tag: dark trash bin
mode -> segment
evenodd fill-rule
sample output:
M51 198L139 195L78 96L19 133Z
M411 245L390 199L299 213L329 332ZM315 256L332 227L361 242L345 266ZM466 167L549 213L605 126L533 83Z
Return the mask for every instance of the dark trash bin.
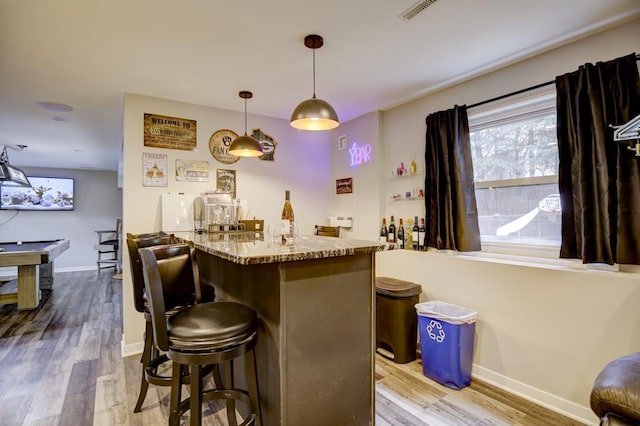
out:
M393 361L400 364L407 363L416 360L417 336L417 319L414 306L419 300L419 295L422 290L421 285L388 277L376 277L376 349L381 348L391 352L393 356Z

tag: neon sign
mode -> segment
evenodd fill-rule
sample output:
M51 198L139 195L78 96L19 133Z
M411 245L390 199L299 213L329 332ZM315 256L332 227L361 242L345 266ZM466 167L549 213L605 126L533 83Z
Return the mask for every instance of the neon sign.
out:
M358 147L357 142L353 142L352 146L349 150L350 158L351 159L350 166L355 166L359 165L363 163L367 163L372 161L371 157L372 147L370 144L359 146Z

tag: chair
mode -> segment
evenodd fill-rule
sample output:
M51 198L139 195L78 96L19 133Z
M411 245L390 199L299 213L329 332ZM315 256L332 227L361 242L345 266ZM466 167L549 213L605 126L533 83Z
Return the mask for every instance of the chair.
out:
M624 426L640 425L640 352L616 358L606 365L597 377L594 383L590 397L590 404L593 411L600 419L600 425L617 426Z
M174 237L161 231L152 233L140 234L127 233L127 246L130 259L134 305L137 311L144 314L145 322L144 347L141 359L142 367L142 374L141 385L137 402L134 408L134 412L140 412L150 383L157 386L171 386L171 377L158 373L159 366L168 361L167 355L161 355L158 349L153 344L151 316L147 304L142 265L138 250L147 247L170 244L174 242ZM215 291L213 287L203 284L201 294L193 294L182 303L188 305L202 301L209 302L215 300Z
M340 227L341 226L331 226L315 225L315 229L314 234L320 236L339 237Z
M117 219L115 230L99 230L95 231L99 242L93 247L97 252L97 264L98 272L102 269L114 267L116 271L120 271L120 261L121 257L120 252L121 219ZM103 266L104 263L108 266Z
M180 416L189 409L191 425L201 425L201 402L216 398L225 399L229 424L236 425L235 399L248 403L251 412L243 421L242 426L261 424L256 366L254 351L256 341L258 321L256 311L242 304L233 302L214 302L202 303L180 309L173 315L166 315L170 310L178 308L184 299L193 293L198 293L199 275L194 251L184 244L139 249L143 269L145 286L152 320L154 344L173 361L169 425L180 424ZM212 365L224 365L226 387L202 390L202 367ZM233 359L244 355L248 390L233 387ZM182 402L181 397L182 379L188 366L190 370L190 397Z

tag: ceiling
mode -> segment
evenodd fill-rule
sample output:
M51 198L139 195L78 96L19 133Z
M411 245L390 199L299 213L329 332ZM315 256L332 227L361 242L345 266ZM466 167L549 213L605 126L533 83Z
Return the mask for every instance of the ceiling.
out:
M313 32L324 37L324 47L316 51L316 95L332 104L343 122L375 110L383 110L640 16L639 0L547 0L525 1L501 0L438 0L407 22L398 16L415 4L415 0L183 0L104 0L0 0L0 144L27 144L23 151L8 150L11 164L21 167L49 167L79 169L117 170L122 138L123 93L134 93L243 112L244 104L237 94L242 89L255 93L248 105L249 112L288 120L295 105L312 95L312 51L303 45L304 36ZM41 108L37 102L56 102L74 107L69 113Z

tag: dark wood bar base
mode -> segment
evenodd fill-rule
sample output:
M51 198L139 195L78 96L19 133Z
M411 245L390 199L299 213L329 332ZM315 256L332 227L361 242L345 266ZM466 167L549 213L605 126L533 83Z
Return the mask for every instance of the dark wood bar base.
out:
M198 261L202 278L216 287L216 299L246 303L258 312L260 323L256 353L263 421L265 425L303 424L310 425L346 424L361 425L373 424L374 410L373 306L375 291L373 274L375 253L359 253L355 255L296 261L243 265L198 250Z

